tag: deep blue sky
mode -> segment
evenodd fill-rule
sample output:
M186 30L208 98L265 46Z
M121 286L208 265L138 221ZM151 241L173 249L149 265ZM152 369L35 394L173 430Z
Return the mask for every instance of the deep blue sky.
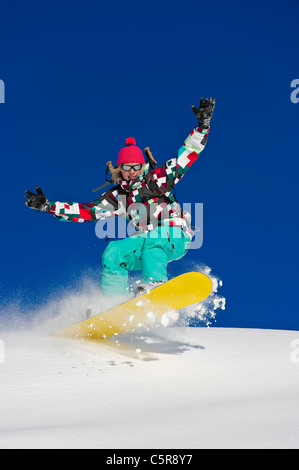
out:
M48 214L37 214L23 205L24 190L40 185L49 198L64 201L92 201L95 197L91 190L103 183L106 160L114 160L127 137L133 135L141 149L149 145L160 163L173 156L197 121L189 106L198 104L201 96L215 97L217 101L208 144L200 159L177 187L177 195L181 202L202 202L204 206L204 241L201 249L189 251L183 261L170 264L171 276L187 270L193 261L207 264L223 282L221 293L227 300L227 311L219 313L216 326L299 329L297 298L298 286L298 139L299 105L291 102L291 81L299 77L298 42L299 5L297 1L200 1L103 2L88 0L84 2L57 0L49 2L2 0L0 6L0 77L6 84L6 104L0 104L1 198L1 302L11 300L38 303L48 296L64 294L72 283L90 270L95 273L107 243L95 237L95 224L60 223Z

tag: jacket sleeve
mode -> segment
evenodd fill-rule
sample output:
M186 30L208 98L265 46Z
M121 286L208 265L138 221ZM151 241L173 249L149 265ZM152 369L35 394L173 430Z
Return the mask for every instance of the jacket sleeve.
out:
M93 222L100 219L121 215L123 210L122 206L118 204L118 192L117 188L112 188L106 192L97 199L90 203L62 202L50 200L49 203L50 207L48 212L54 215L59 221L71 221L80 223L87 222Z
M168 160L163 166L158 168L152 172L154 178L157 184L170 192L185 174L196 160L206 145L209 129L203 129L197 126L189 135L182 146L179 149L177 157Z

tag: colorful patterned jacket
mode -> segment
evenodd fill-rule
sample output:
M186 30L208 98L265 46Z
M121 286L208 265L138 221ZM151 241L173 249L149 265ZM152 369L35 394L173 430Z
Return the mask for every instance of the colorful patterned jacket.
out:
M192 236L191 231L175 198L171 192L190 167L197 159L199 154L204 148L207 141L209 129L196 128L190 134L178 152L178 156L167 161L164 165L153 170L149 170L149 165L147 164L144 172L137 178L129 182L119 179L116 185L91 203L61 202L49 201L50 207L48 212L53 214L56 218L63 221L86 222L92 222L101 219L116 216L123 216L133 224L137 231L147 232L167 222L171 226L179 226L191 240Z

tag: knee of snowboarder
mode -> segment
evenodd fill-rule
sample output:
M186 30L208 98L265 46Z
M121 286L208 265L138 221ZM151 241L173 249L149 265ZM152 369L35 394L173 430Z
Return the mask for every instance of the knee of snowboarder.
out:
M117 242L110 242L108 246L105 250L102 256L102 263L103 267L106 266L114 265L115 264L119 264L120 260L118 259L120 258L117 247Z

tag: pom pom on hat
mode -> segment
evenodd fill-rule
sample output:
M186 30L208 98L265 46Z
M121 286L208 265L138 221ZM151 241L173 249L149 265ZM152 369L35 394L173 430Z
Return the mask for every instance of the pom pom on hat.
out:
M145 160L142 151L139 147L136 146L136 142L134 137L128 137L126 140L126 147L122 148L119 153L117 162L117 166L118 168L121 164L128 163L140 163L144 164Z
M136 142L134 137L128 137L126 140L126 144L127 146L130 145L136 145Z

